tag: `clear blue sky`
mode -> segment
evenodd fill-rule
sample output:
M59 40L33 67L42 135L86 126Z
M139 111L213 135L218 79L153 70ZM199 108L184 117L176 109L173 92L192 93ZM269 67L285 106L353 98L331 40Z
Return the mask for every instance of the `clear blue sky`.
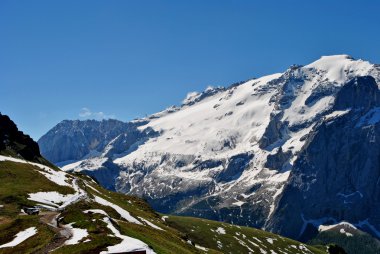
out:
M223 86L238 81L282 71L292 64L306 64L324 55L344 53L380 64L380 1L351 0L301 1L235 1L209 0L191 1L76 1L36 1L1 0L0 5L0 112L9 115L21 129L36 139L63 119L75 119L113 117L123 120L129 120L162 110L168 106L180 103L188 92L204 90L208 85Z

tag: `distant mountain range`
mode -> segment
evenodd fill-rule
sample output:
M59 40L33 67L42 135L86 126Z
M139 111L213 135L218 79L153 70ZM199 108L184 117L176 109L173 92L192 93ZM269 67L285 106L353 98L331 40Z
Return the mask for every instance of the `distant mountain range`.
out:
M127 123L112 120L102 121L62 121L38 141L42 153L46 158L59 165L66 171L83 172L94 177L105 187L123 193L136 195L145 199L160 212L194 216L261 228L296 239L307 240L316 235L321 225L339 224L344 221L376 237L380 238L380 163L380 66L345 55L323 57L307 66L292 66L284 72L246 81L226 88L209 88L201 93L189 93L181 106L174 106L151 116Z

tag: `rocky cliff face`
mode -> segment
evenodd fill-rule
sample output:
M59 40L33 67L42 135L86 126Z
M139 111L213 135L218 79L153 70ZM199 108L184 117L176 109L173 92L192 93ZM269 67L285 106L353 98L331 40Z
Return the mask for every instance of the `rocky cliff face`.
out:
M380 205L380 148L379 144L380 132L380 93L375 80L371 77L359 77L351 80L338 92L333 108L337 110L345 110L346 114L319 122L312 130L309 137L293 167L287 184L279 199L277 208L267 227L277 232L296 238L308 238L314 227L321 223L336 223L340 221L348 221L363 228L375 236L380 237L379 231L380 219L377 209Z
M42 160L39 148L37 143L29 136L18 130L16 125L8 116L0 114L0 154L15 157L22 158L30 161L39 162Z
M91 154L98 154L115 138L121 134L129 131L133 129L134 125L129 123L125 123L117 120L110 119L101 121L89 120L82 121L76 120L64 120L39 139L38 143L42 152L46 158L55 163L59 163L67 161L77 161Z
M380 119L379 93L380 67L365 61L357 60L345 55L324 57L306 66L293 66L284 72L248 81L226 88L208 88L204 93L190 93L180 107L173 107L144 119L134 121L135 128L110 141L99 154L66 166L65 170L83 171L97 178L103 185L121 192L141 196L148 200L158 211L209 218L268 229L296 238L311 235L320 224L339 222L344 219L373 234L380 230L380 216L376 215L378 204L377 176L379 165L378 123ZM129 145L120 147L125 142Z

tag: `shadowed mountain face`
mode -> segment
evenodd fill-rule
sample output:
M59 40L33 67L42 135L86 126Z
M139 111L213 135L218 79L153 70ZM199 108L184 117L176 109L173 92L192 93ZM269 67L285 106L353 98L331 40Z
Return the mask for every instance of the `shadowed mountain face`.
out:
M0 154L5 155L9 155L15 157L23 158L27 160L37 162L41 161L41 156L39 148L37 143L29 136L18 130L17 126L14 123L8 116L0 114Z
M110 141L98 155L89 153L74 163L64 166L65 170L86 172L99 180L103 185L120 192L144 197L158 211L220 220L267 229L289 236L308 239L320 224L338 223L344 219L375 236L380 228L380 218L377 211L378 204L379 142L380 107L379 96L380 67L376 65L344 55L324 57L306 66L294 66L283 72L248 81L226 88L209 88L202 93L190 93L180 107L173 107L132 123L137 126ZM55 138L52 131L49 140Z
M380 93L375 80L371 77L360 77L349 81L338 93L333 108L337 110L351 110L346 114L336 119L322 121L314 128L294 165L287 184L279 200L278 207L268 228L295 238L299 238L308 233L306 228L317 223L335 223L341 221L349 221L354 224L359 225L375 236L380 237L378 230L380 223L380 217L377 209L380 205L380 147L379 143L380 137ZM299 229L298 233L294 228Z

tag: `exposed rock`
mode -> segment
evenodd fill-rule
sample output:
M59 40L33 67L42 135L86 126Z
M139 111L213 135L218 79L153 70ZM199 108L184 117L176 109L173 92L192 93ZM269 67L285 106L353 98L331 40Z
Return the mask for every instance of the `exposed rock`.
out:
M63 121L57 125L47 133L40 138L38 142L42 153L47 159L55 163L67 161L74 161L82 159L85 156L91 153L101 152L106 146L110 142L119 135L134 129L134 124L121 122L121 121L111 119L102 121L88 120L83 121L75 120L67 120Z
M285 164L286 163L288 163L292 155L292 152L290 151L283 152L282 148L281 146L275 154L269 154L266 161L265 166L266 167L270 169L277 170L281 170Z
M330 218L336 221L349 221L354 224L359 224L364 221L368 222L364 230L378 237L378 233L372 229L368 225L373 225L376 229L380 223L380 219L377 209L380 205L380 187L378 183L380 176L380 148L379 144L380 136L380 122L367 126L357 127L358 121L373 107L380 107L379 99L380 93L375 82L372 77L360 77L352 80L343 87L337 95L336 102L333 108L338 109L352 108L350 113L328 122L321 122L313 131L294 165L288 182L282 194L276 211L267 227L281 234L294 238L308 238L304 231L307 225L312 225L314 221Z
M15 123L7 116L0 113L0 154L9 155L22 158L30 161L41 162L42 160L40 152L38 145L30 136L23 133L23 132L19 131Z

